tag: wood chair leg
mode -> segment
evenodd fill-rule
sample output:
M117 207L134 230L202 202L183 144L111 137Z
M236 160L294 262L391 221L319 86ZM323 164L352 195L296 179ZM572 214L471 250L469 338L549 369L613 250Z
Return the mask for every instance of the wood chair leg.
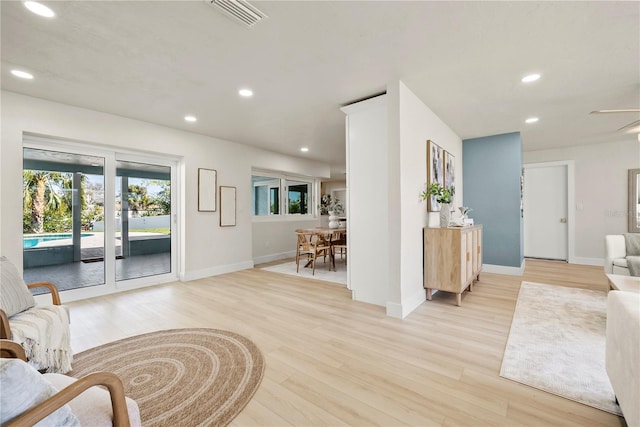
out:
M332 247L330 250L330 261L332 261L333 267L333 271L338 271L336 270L335 259L335 249Z

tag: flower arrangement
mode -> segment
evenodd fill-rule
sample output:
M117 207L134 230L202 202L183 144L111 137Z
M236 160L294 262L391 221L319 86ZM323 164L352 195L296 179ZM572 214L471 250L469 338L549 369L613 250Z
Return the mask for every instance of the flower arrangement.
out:
M321 197L320 203L319 207L321 215L326 215L331 211L338 215L342 214L344 210L344 206L338 198L332 198L331 195L327 194Z
M432 196L436 197L435 198L436 202L441 203L452 203L455 192L455 187L444 188L440 183L431 183L421 194L422 200L425 200Z

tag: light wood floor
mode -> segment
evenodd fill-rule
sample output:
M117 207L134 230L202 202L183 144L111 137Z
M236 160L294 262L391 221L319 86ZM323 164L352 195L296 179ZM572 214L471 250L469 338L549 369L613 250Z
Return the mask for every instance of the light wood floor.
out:
M541 261L528 261L523 278L483 273L473 293L464 293L462 307L456 307L454 294L437 293L403 320L386 317L382 307L352 301L349 292L343 286L253 269L190 282L165 285L71 303L72 346L76 352L127 336L168 328L205 327L231 330L249 337L258 345L266 358L266 370L261 386L249 404L233 422L233 426L271 425L371 426L375 425L556 426L624 426L623 418L504 379L498 375L521 280L603 290L607 288L602 268Z

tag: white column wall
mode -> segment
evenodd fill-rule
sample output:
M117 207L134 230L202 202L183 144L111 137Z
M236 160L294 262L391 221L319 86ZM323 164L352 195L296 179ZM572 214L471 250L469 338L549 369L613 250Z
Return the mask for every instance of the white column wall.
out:
M349 263L350 285L356 300L385 306L388 316L403 318L424 301L426 296L423 286L423 250L422 229L428 222L425 203L419 197L426 181L426 142L429 138L454 155L456 172L456 194L453 205L458 206L458 200L462 200L462 140L400 80L387 85L387 94L342 108L347 115L347 176L349 188ZM437 213L432 213L431 223L437 223Z
M399 118L399 148L400 210L400 251L402 255L400 262L400 280L401 297L400 302L401 310L391 314L397 317L404 317L424 301L426 297L423 285L423 246L422 229L427 223L427 218L432 226L437 226L439 222L438 213L426 214L426 202L421 201L419 195L423 191L427 176L426 141L432 140L455 157L455 169L456 173L455 184L456 192L453 204L457 208L463 198L462 173L462 140L400 80L395 86L398 92Z
M347 182L349 190L347 220L349 236L348 258L349 283L354 300L385 306L390 283L389 270L389 212L388 181L389 177L387 160L388 150L388 115L386 95L383 95L342 108L347 115Z

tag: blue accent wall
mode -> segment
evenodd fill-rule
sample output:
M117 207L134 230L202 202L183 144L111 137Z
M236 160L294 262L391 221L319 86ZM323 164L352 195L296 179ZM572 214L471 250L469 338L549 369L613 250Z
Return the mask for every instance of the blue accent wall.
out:
M473 209L469 215L475 223L483 225L483 263L487 264L520 268L523 261L523 228L521 212L521 196L520 179L522 172L522 141L519 132L472 139L463 140L463 180L464 196L463 205Z

